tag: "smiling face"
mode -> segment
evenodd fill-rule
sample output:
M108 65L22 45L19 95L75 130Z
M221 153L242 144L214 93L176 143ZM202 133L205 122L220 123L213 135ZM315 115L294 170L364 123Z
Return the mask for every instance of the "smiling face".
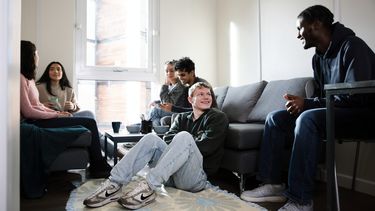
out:
M185 71L179 70L177 70L177 75L179 79L183 85L192 85L193 81L194 83L195 77L195 71L192 71L189 73Z
M205 87L197 87L194 91L191 96L188 97L189 102L192 104L193 109L201 110L202 111L211 108L212 102L212 97L210 89Z
M308 23L301 18L298 18L296 24L298 32L297 38L302 41L302 44L304 49L308 49L312 47L316 47L316 39L314 35L314 32L313 23Z
M56 81L57 81L57 82L61 80L63 74L62 69L62 67L58 64L55 63L51 65L49 69L49 76L51 80Z

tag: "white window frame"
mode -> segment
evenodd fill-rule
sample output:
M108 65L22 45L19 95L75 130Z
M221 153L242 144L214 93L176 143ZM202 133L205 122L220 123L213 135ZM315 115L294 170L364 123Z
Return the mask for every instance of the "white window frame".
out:
M86 6L86 0L76 0L76 13L75 36L76 39L75 44L75 75L76 80L109 80L132 81L139 81L158 82L159 68L159 29L159 11L160 0L148 0L149 4L149 28L148 39L149 43L148 48L148 68L131 68L109 67L87 66L85 62L86 54L86 13L87 15Z

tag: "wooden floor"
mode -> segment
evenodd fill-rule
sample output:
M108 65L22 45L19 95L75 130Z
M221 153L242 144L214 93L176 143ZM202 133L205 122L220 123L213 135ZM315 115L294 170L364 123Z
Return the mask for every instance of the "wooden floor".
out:
M71 183L79 183L80 179L80 175L66 172L57 172L50 175L48 185L48 191L42 199L25 199L21 197L21 211L54 211L65 210L65 205L68 199L70 191L74 190L74 185ZM375 210L375 197L365 194L348 190L349 189L340 189L340 195L341 211L366 211ZM223 171L212 179L212 183L219 186L224 189L234 193L237 195L239 194L237 177L229 172L225 172ZM314 210L319 211L325 210L326 204L325 183L317 182L316 189L314 196ZM260 203L259 205L266 208L271 211L276 210L282 206L282 203ZM249 189L257 186L255 179L249 178L247 184L247 189Z

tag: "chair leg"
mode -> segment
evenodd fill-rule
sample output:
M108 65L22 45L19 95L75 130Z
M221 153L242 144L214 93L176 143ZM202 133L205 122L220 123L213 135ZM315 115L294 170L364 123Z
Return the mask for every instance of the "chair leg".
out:
M245 187L246 178L244 174L239 174L240 184L239 182L240 194L244 191Z
M87 180L87 169L84 169L81 175L81 180L82 184L86 182Z
M354 163L353 172L352 181L351 190L355 190L356 177L357 171L358 160L359 156L360 148L360 142L357 142L356 149L356 151Z

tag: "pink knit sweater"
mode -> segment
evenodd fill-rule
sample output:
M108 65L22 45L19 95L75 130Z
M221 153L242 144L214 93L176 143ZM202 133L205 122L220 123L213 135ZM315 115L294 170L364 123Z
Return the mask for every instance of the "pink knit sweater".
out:
M35 84L35 80L30 80L26 79L21 73L20 93L21 99L20 97L21 115L23 118L32 119L49 119L58 117L57 112L51 109L46 107L42 104L40 103L39 98L39 94Z

